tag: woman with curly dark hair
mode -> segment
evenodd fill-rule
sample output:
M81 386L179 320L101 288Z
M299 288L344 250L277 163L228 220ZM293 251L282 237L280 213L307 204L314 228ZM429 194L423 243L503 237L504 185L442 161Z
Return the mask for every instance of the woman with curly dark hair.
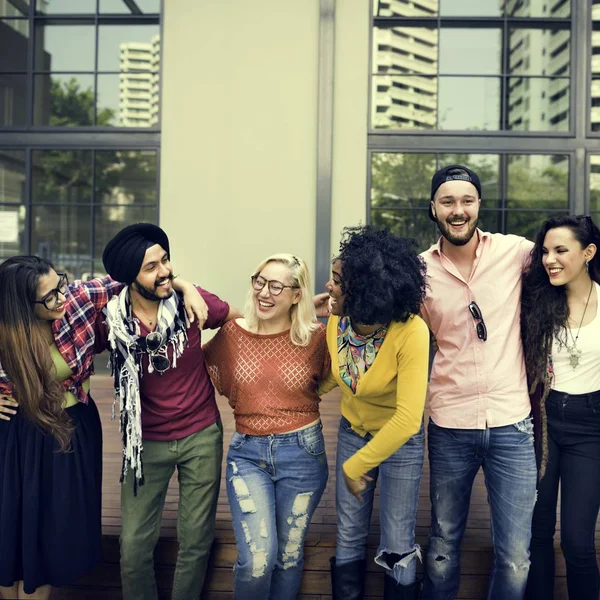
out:
M418 315L425 293L425 264L413 249L415 243L370 226L345 229L338 257L333 261L331 278L327 285L330 296L331 315L327 330L327 342L332 361L332 377L342 390L342 413L338 436L336 474L337 545L335 558L331 558L333 599L357 600L363 597L365 576L367 540L376 484L380 479L380 508L381 538L375 561L385 569L384 599L417 599L420 586L416 576L416 559L420 557L420 547L414 542L419 488L424 458L423 414L427 385L429 342L428 328Z
M523 279L521 323L527 373L533 392L532 403L539 431L538 446L540 476L532 526L531 561L526 598L552 600L554 591L554 541L559 481L561 492L561 545L566 562L568 594L571 600L597 600L600 592L600 581L594 539L595 527L600 505L600 317L597 313L600 290L600 258L597 252L600 232L589 216L561 216L546 220L538 234L530 265Z

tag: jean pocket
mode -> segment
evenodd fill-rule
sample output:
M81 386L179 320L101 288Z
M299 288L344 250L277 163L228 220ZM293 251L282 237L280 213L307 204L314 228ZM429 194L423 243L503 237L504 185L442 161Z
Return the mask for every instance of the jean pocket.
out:
M241 434L235 431L232 436L230 443L230 448L237 450L241 448L245 444L247 438L246 434Z
M303 448L310 456L322 456L325 452L325 443L322 431L322 425L319 424L318 428L310 428L305 432L300 431L298 438L298 442L301 448Z
M533 418L530 416L519 422L513 424L514 428L521 433L529 435L533 437L534 431Z

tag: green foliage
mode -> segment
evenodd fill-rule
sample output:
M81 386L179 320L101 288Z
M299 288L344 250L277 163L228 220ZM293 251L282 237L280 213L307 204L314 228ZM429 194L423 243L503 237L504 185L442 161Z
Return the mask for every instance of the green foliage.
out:
M372 160L371 223L388 227L399 235L415 238L420 248L425 249L435 242L439 234L436 227L428 217L431 178L438 166L452 164L465 164L476 170L482 183L483 193L480 225L482 229L494 232L513 233L532 239L543 221L553 214L564 214L568 212L568 163L566 157L559 157L558 162L552 162L548 156L512 155L506 158L507 181L502 185L500 155L434 154L409 153L405 154L385 153L375 153Z

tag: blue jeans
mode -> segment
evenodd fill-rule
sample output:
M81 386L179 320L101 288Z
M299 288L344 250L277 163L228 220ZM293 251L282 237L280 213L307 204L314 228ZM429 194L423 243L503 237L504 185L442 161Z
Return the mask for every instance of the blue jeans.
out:
M342 468L343 463L368 443L373 437L368 433L364 438L353 431L348 420L342 417L340 421L337 447L336 480L337 539L336 562L338 566L366 558L368 536L376 483L380 478L380 523L381 537L375 560L392 577L401 585L411 585L416 579L416 558L420 556L420 548L415 542L415 532L420 482L423 468L425 435L423 428L404 445L376 468L368 473L372 479L362 497L362 503L350 493L345 483Z
M226 482L238 552L238 557L234 569L235 600L295 600L299 590L303 572L303 544L311 518L321 499L328 477L328 469L321 422L294 433L261 436L251 436L235 432L232 437L227 458Z
M426 576L423 594L423 600L452 600L458 592L460 580L460 546L466 527L473 481L479 468L483 468L490 507L492 538L495 556L487 599L492 600L520 600L524 595L530 563L529 550L532 517L536 495L536 465L533 441L533 421L529 417L513 425L482 430L441 428L430 419L429 428L430 491L432 507L432 522L426 564Z

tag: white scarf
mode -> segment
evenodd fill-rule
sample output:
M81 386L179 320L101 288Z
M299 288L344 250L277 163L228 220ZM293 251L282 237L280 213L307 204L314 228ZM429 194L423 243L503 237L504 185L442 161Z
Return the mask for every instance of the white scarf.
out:
M111 370L114 378L115 398L113 405L113 420L115 416L115 404L119 401L120 413L120 430L123 442L123 461L120 481L123 482L130 467L134 471L134 494L137 493L137 486L144 483L142 456L143 449L141 415L140 378L143 374L142 369L142 357L143 351L140 345L140 331L139 322L133 316L129 288L124 288L119 295L111 298L104 310L108 332L108 339L111 352L110 361ZM172 368L176 367L178 359L188 345L187 330L189 324L182 300L175 292L168 298L159 302L156 331L160 332L165 340L164 347L172 346ZM148 372L154 371L150 360Z

